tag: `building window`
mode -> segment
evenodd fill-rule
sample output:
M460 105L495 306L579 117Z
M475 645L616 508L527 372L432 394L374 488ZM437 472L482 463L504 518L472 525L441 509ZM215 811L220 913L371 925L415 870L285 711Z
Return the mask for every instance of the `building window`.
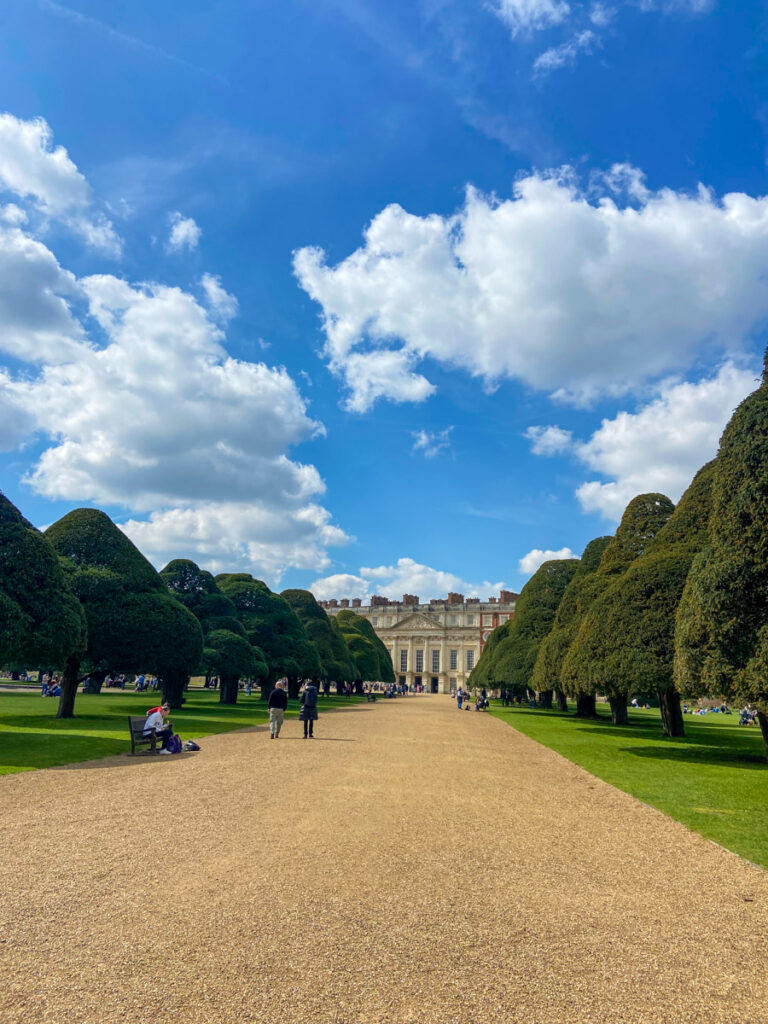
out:
M466 655L467 669L469 671L473 670L474 662L474 650L469 650Z
M439 672L440 654L439 650L432 650L432 672L435 673Z
M423 660L424 650L416 650L415 654L416 660L416 666L415 671L419 673L423 671Z
M482 617L482 625L492 625L492 614L484 614Z
M372 620L372 624L375 628L378 624L378 617L373 617Z
M457 670L458 660L458 650L450 650L450 670Z
M451 677L450 680L450 686L455 689L456 688L457 680L455 677Z
M466 620L466 624L470 626L475 624L474 623L474 615L467 615Z
M407 672L407 650L400 650L400 672Z

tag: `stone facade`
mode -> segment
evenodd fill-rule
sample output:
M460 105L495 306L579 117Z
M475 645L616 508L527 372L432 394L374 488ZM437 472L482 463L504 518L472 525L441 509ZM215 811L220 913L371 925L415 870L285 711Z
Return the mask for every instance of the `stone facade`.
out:
M427 604L420 604L417 597L405 594L403 602L393 602L381 597L372 597L370 605L362 605L358 600L326 601L320 602L329 614L336 614L345 607L368 619L390 653L397 682L414 686L420 684L426 691L446 693L466 685L469 674L478 660L490 632L514 615L516 594L502 590L501 599L491 598L486 603L475 599L464 600L463 594L450 594L451 601L431 601Z

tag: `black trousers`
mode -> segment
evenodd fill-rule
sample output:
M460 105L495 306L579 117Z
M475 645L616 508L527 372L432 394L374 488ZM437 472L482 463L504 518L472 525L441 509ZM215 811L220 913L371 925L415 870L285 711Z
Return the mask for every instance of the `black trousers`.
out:
M305 719L303 725L304 723L304 737L311 736L313 735L314 720L308 719L310 720Z

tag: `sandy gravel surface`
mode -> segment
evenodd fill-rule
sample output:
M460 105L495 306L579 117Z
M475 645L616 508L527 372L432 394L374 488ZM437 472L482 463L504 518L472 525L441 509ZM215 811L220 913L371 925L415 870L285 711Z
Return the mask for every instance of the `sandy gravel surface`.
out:
M300 723L288 721L278 742L261 729L205 739L199 754L157 758L123 758L0 778L0 1020L5 1024L142 1024L156 1020L186 1024L417 1024L713 1022L749 1024L768 1022L768 876L594 778L487 715L457 711L448 697L413 697L322 715L314 742L299 739Z

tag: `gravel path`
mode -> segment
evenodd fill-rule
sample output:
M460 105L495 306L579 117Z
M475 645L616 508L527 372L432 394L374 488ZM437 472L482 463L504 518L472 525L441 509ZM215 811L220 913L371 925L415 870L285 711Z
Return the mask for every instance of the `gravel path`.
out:
M315 741L299 739L299 723L289 720L276 743L261 729L205 739L199 754L162 758L120 758L1 779L0 1021L4 1024L144 1024L157 1019L182 1024L512 1024L675 1024L679 1022L758 1024L768 1021L768 875L587 774L488 715L458 712L448 698L426 695L321 715Z

